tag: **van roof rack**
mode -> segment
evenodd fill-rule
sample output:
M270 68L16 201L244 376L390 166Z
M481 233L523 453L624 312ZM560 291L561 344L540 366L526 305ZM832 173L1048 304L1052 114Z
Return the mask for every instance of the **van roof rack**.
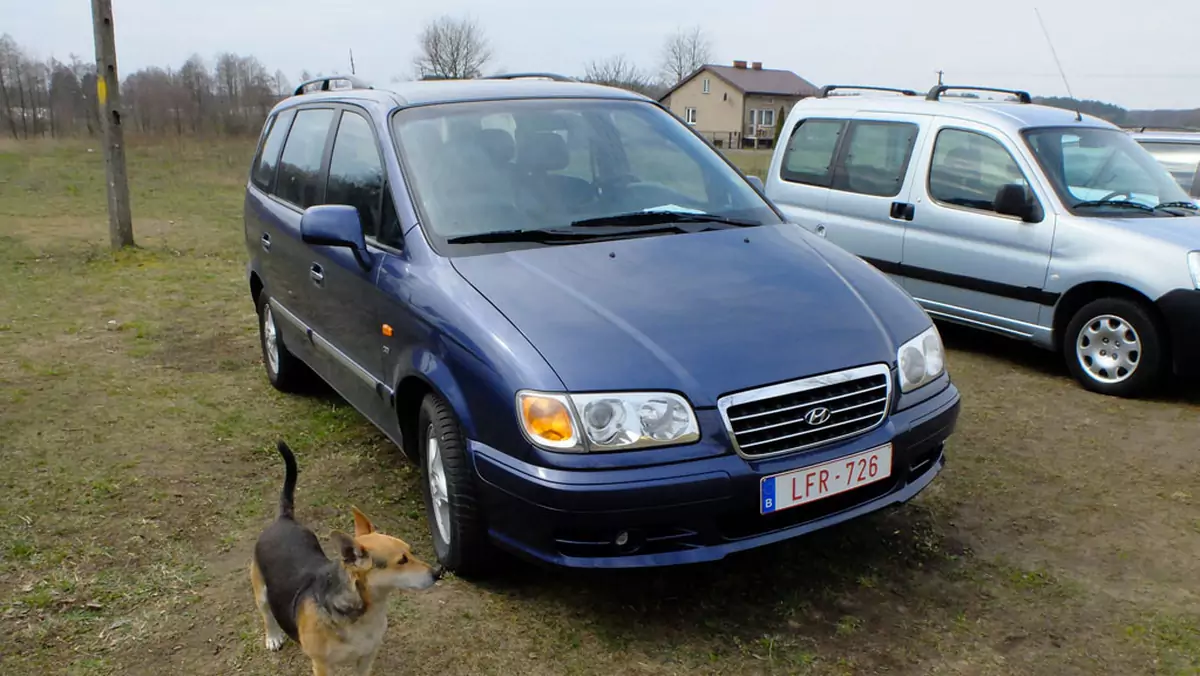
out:
M374 89L369 84L353 75L330 75L311 79L300 83L294 90L293 95L298 96L305 93L305 88L314 84L322 84L318 91L332 91L331 82L338 81L345 81L349 83L351 89Z
M845 85L826 85L821 87L816 96L818 98L828 98L831 93L836 90L843 90L847 89L891 92L907 96L915 96L918 94L913 90L877 86Z
M529 79L548 79L560 82L576 82L575 79L559 74L544 72L519 72L515 73L509 73L486 76L481 79L498 80Z
M1032 97L1027 91L977 86L941 85L937 85L930 89L926 96L926 100L933 101L938 101L945 92L955 90L978 91L1009 94L1015 96L1021 104L1028 104L1032 103Z

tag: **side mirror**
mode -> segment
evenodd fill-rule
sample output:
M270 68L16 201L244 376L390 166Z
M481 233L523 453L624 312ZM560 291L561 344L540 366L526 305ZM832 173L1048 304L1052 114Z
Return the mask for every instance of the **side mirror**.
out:
M1040 222L1043 217L1042 209L1024 185L1018 184L1007 184L1000 188L995 198L994 207L997 214L1016 217L1027 223Z
M318 246L332 246L351 248L361 265L369 265L370 256L366 246L359 214L355 207L346 205L320 205L310 207L303 212L300 225L301 238L305 243Z
M762 179L755 175L748 175L747 178L748 182L761 192L764 191L764 185Z

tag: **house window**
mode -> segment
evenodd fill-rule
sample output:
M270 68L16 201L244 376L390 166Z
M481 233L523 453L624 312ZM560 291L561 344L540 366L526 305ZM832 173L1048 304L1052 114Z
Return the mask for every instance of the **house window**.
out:
M706 78L702 80L703 94L710 94L710 79Z
M773 127L775 123L775 109L764 109L759 111L759 124L762 126Z
M685 110L685 122L690 125L695 125L697 120L697 109L693 107L686 107Z

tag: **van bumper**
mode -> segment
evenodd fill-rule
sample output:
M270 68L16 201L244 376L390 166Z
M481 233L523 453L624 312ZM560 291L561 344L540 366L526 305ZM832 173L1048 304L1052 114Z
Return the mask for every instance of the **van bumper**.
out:
M630 568L663 566L719 560L732 553L774 543L840 523L912 499L933 481L944 465L944 443L954 430L959 412L959 392L949 382L941 392L912 407L893 413L883 425L855 439L786 457L749 461L733 453L665 466L595 471L568 471L532 466L496 449L474 442L470 443L490 539L499 546L523 557L554 565L575 568ZM829 461L891 442L893 449L893 474L889 479L781 512L763 515L759 508L761 478ZM628 541L618 546L617 535L627 533Z
M1176 289L1159 298L1156 304L1166 322L1173 354L1173 366L1175 374L1185 377L1200 377L1200 350L1195 347L1200 339L1200 290Z

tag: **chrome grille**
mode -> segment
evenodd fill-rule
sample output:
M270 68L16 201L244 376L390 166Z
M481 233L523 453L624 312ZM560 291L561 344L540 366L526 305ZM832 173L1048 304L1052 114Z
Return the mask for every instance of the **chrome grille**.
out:
M887 415L891 393L890 371L886 365L872 365L813 377L726 396L718 400L718 406L737 452L744 457L759 458L801 451L864 433L881 424Z

